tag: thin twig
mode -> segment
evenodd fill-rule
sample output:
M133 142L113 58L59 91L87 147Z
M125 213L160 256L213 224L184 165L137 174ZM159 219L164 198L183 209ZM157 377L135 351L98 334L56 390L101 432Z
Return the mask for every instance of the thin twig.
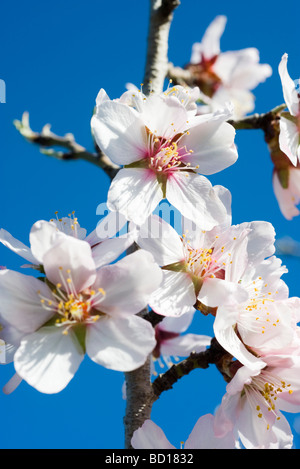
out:
M59 136L50 131L50 124L45 125L40 133L33 131L30 126L29 121L29 115L25 112L22 117L22 121L16 120L14 121L14 125L23 137L29 142L39 146L41 152L49 156L65 161L78 160L80 159L86 161L95 165L102 169L112 180L120 168L117 165L113 164L109 158L95 145L95 152L90 152L81 145L76 142L73 134L69 133L64 136ZM55 147L67 149L67 152L55 150Z
M286 104L282 104L277 106L269 112L260 114L256 113L252 115L243 118L239 120L231 120L227 121L237 130L248 129L262 129L263 131L267 131L269 127L270 122L275 119L279 117L280 113L286 108Z
M214 337L211 342L211 346L206 350L198 353L194 352L186 359L177 364L175 364L167 371L154 380L153 385L152 383L153 397L154 401L158 399L162 393L173 388L173 385L179 381L182 377L187 375L192 371L196 369L204 369L208 368L210 364L214 364L222 374L225 380L229 381L228 367L232 360L232 356L227 351L222 348Z

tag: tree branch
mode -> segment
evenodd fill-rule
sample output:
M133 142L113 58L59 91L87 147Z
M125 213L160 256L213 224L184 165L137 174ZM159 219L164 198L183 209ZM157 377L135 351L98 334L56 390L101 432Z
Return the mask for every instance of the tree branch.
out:
M265 133L269 130L270 122L277 118L278 120L281 112L286 108L286 104L281 104L270 111L266 113L260 114L255 114L251 115L239 120L231 120L227 121L237 130L248 129L262 129Z
M174 384L184 376L188 375L190 372L196 369L204 369L208 368L210 364L214 364L221 373L226 381L230 381L228 369L230 362L231 364L232 356L227 351L222 348L214 337L211 342L211 346L207 350L198 353L194 352L186 359L179 363L174 365L166 372L155 379L152 385L153 395L154 402L158 399L163 392L172 389Z
M151 0L150 19L149 25L147 54L144 78L144 93L148 95L151 91L159 93L163 90L164 81L168 70L168 47L169 33L174 11L180 4L180 0Z
M180 3L179 0L151 0L150 18L148 38L148 45L146 62L144 80L144 92L147 96L152 92L160 93L163 91L164 81L167 71L168 60L167 59L169 32L174 10ZM152 356L150 355L144 365L138 369L130 372L125 373L126 391L126 399L127 401L124 419L125 435L125 449L131 448L131 441L133 433L143 424L145 420L150 418L153 402L154 402L151 381L151 364ZM150 321L155 328L154 324L158 319L154 313L150 314L146 308L138 315ZM133 246L131 251L136 249L137 247Z
M29 122L29 115L25 112L22 117L22 121L16 120L14 121L14 125L23 137L29 142L41 146L40 151L49 156L57 158L57 159L67 161L80 159L93 164L102 169L112 180L120 168L117 165L113 164L109 158L103 153L101 151L97 145L95 145L96 152L90 152L76 142L73 134L69 133L62 137L57 135L50 131L50 124L45 125L40 133L32 131ZM58 147L67 149L67 152L57 151L52 147Z

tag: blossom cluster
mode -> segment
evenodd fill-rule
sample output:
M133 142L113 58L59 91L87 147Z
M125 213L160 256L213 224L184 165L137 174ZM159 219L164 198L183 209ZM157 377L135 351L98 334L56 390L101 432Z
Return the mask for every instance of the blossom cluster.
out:
M275 253L275 229L270 223L263 221L248 221L233 225L232 220L230 191L221 185L213 186L207 177L233 165L238 157L234 127L227 122L241 112L246 112L252 107L252 94L237 88L243 77L251 81L243 84L250 89L270 75L270 67L259 63L254 49L220 54L218 42L225 25L224 17L218 17L205 35L202 43L194 46L191 63L209 76L214 103L209 112L199 112L198 102L204 92L198 87L169 86L163 93L146 95L141 90L127 90L120 98L111 100L102 88L98 94L91 126L94 139L103 153L121 168L109 187L107 202L110 213L103 223L109 223L118 216L118 227L129 225L125 236L111 231L109 236L99 236L99 228L88 235L74 216L37 221L30 231L28 247L4 230L0 230L0 242L28 261L29 275L6 269L0 270L0 339L6 343L6 363L13 361L16 373L4 389L11 393L22 379L42 393L58 393L69 384L86 355L97 364L116 371L129 372L141 367L151 354L155 360L171 361L171 357L187 357L192 351L201 352L210 344L211 338L200 334L185 334L195 314L211 314L214 319L213 331L217 341L232 358L224 371L228 380L226 392L215 414L200 417L186 443L185 448L234 448L239 447L263 449L292 447L292 433L284 412L300 412L300 299L289 295L289 289L282 277L286 270ZM299 97L295 95L288 75L285 55L279 68L289 113L281 118L280 147L297 169L299 159ZM133 448L174 448L154 422L148 420L132 435ZM164 198L182 215L182 228L177 229L153 212ZM154 328L146 314L150 309L162 319ZM236 89L228 88L222 70L227 70L231 62L229 83L235 83ZM247 106L242 111L236 104L236 97ZM279 190L275 174L275 187Z

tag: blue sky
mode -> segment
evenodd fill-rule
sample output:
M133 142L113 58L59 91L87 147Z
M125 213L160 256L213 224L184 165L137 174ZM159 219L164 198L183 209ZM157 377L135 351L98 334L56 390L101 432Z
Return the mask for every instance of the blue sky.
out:
M112 98L119 97L128 81L140 86L144 71L149 9L148 0L136 0L108 2L104 0L26 1L4 2L1 8L1 23L0 78L6 82L6 104L0 104L1 137L0 142L0 168L1 194L0 225L26 244L31 225L38 220L52 218L56 210L62 217L75 210L81 226L92 232L99 220L96 210L98 204L106 201L109 179L102 171L84 162L60 162L39 153L38 148L26 143L13 126L13 119L19 119L24 111L29 111L33 130L39 130L47 123L51 123L53 132L62 135L72 131L78 143L93 151L90 133L90 120L97 93L102 86ZM1 428L0 448L123 448L123 420L125 405L122 395L123 374L102 369L86 359L75 378L63 392L52 396L42 395L24 383L10 396L0 395ZM192 44L200 40L208 24L219 14L225 14L229 19L221 43L222 51L258 47L262 62L271 64L274 74L255 90L257 112L265 112L283 102L282 91L277 69L282 53L289 53L289 72L294 79L300 77L299 62L298 32L299 10L296 1L277 2L253 0L246 5L236 0L225 3L217 0L210 5L199 0L182 0L182 4L176 11L170 33L169 60L176 65L183 65L189 61ZM271 185L272 164L261 131L239 131L236 140L240 157L234 166L210 178L213 183L225 185L232 193L233 223L265 219L273 224L278 238L288 235L300 241L300 217L288 222L280 213ZM225 390L224 380L213 367L207 370L195 371L168 391L153 407L153 420L162 427L174 446L187 438L197 419L204 413L213 413ZM283 258L290 272L284 276L292 296L299 296L298 275L300 259ZM22 260L0 245L0 264L19 271ZM192 331L212 335L212 320L197 317ZM2 366L0 370L0 389L14 372L12 366ZM294 442L299 446L297 434ZM295 415L289 420L293 424Z

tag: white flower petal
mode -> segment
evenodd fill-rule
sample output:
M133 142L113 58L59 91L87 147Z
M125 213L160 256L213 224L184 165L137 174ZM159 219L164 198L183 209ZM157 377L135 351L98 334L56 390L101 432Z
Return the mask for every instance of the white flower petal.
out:
M231 431L226 436L222 437L217 437L214 432L214 416L210 414L206 414L199 419L196 423L184 446L185 449L235 449L235 440Z
M71 284L77 293L92 285L95 280L96 276L95 264L92 256L92 251L90 246L87 242L70 237L63 237L50 249L46 253L43 258L44 268L47 277L54 285L61 284L64 291L72 293ZM70 285L66 280L71 277L72 281Z
M300 201L300 183L294 186L294 187L289 184L289 186L287 189L283 188L279 180L278 175L276 171L274 171L273 176L273 189L280 209L283 215L287 220L291 220L295 217L299 215L300 212L296 206ZM300 169L295 169L294 171L290 168L289 173L291 177L292 171L298 174L296 175L300 176ZM295 192L294 193L293 188L296 188Z
M171 204L181 212L183 216L193 221L204 230L210 230L215 226L222 223L227 217L227 212L217 193L212 186L208 179L203 176L185 172L177 172L168 178L167 185L167 198Z
M18 374L31 386L43 393L50 394L57 393L64 389L73 377L82 361L84 357L84 353L71 329L67 335L62 333L62 329L54 327L44 327L38 331L25 337L15 355L15 367Z
M53 311L48 311L41 306L41 298L38 293L45 298L53 299L52 293L48 286L43 282L33 277L25 275L9 270L0 271L0 316L11 325L20 331L29 333L34 331L48 321L53 315Z
M197 334L188 333L174 338L169 340L163 341L160 347L160 351L162 356L170 356L187 357L193 352L201 352L205 350L207 346L209 346L211 342L211 337Z
M241 303L248 299L248 291L243 287L237 283L232 282L217 278L205 278L204 282L198 295L198 299L207 306L212 307L216 307L224 305L233 305Z
M142 159L146 156L146 132L145 125L138 112L131 107L115 101L106 100L97 109L96 113L91 120L91 125L95 140L102 151L115 163L119 165L123 165L132 163Z
M180 237L174 228L161 218L152 214L140 228L137 242L140 247L151 252L155 260L159 265L163 266L184 260L184 255L183 246Z
M190 163L192 167L200 166L197 172L206 175L214 174L227 168L236 162L238 155L236 147L234 144L235 134L235 129L228 123L214 119L201 123L197 126L191 127L188 135L183 138L181 144L194 152L181 159Z
M154 172L150 170L138 168L126 168L120 170L111 183L108 193L108 199L107 204L109 209L113 211L118 211L125 215L128 220L132 221L138 225L141 225L153 211L163 198L163 193Z
M169 442L161 428L154 423L154 422L150 420L146 420L140 428L134 432L131 442L133 449L175 449L175 447Z
M194 44L192 51L191 63L199 63L204 58L207 60L211 59L216 56L220 53L220 39L225 29L227 21L227 17L223 15L219 15L213 20L207 28L203 36L202 40L200 44Z
M0 233L0 242L17 254L19 255L31 263L35 264L39 263L32 253L29 247L28 247L18 240L5 230L1 228Z
M107 316L101 318L92 325L87 327L86 340L86 351L90 358L96 363L113 370L127 372L136 369L144 364L149 354L155 346L154 330L151 324L145 320L137 316L131 316L124 318L114 318Z
M299 138L299 132L296 124L289 120L284 117L281 117L279 122L280 124L279 145L281 150L290 160L293 165L297 167L298 160Z
M283 90L283 94L285 101L290 113L294 116L297 116L299 112L299 98L297 92L295 88L295 84L291 78L288 72L287 67L288 54L285 53L282 57L278 69L282 84Z
M215 336L217 340L223 348L243 364L251 370L260 370L265 364L262 360L256 357L247 350L237 335L234 328L236 324L238 316L238 312L234 308L226 307L219 307L216 316L213 327L214 328Z
M165 270L163 270L163 279L160 286L151 296L149 303L150 306L155 312L164 316L178 317L186 313L190 312L191 307L195 304L196 300L194 285L188 274L181 272L176 272Z
M42 220L40 220L33 225L30 232L30 241L31 249L32 253L36 259L38 259L39 263L43 265L43 258L45 253L54 246L58 239L64 238L64 234L58 230L57 226L53 223Z
M151 293L158 288L162 279L162 271L154 261L153 256L148 252L143 250L139 250L123 258L115 264L101 268L97 272L97 278L93 288L97 291L98 288L102 288L105 292L104 298L99 300L99 303L94 302L94 307L110 315L130 315L138 313L147 306Z
M109 264L114 261L134 243L136 237L133 233L129 234L125 237L114 238L108 239L103 241L97 245L92 249L92 254L96 269L104 266Z

